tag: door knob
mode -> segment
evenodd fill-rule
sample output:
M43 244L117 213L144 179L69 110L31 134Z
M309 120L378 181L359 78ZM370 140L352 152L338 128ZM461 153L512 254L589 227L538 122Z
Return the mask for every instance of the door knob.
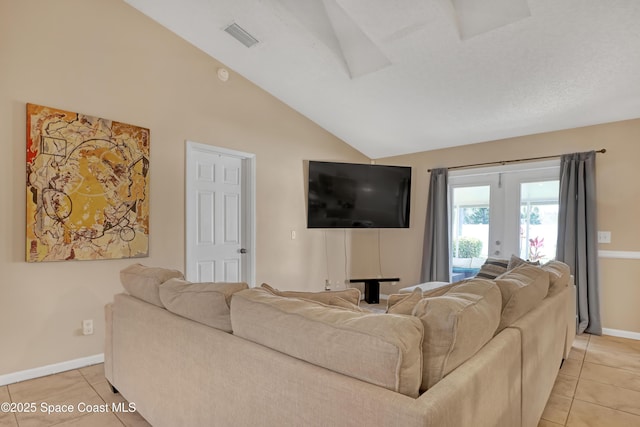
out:
M494 255L499 255L500 253L499 249L498 251L497 249L494 253Z
M247 252L248 251L244 248L242 248L238 251L242 254L246 254Z

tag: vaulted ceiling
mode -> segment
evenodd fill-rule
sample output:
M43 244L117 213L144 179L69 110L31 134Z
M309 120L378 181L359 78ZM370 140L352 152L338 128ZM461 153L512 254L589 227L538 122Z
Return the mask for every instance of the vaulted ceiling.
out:
M640 0L176 0L125 0L125 1L268 92L369 157L377 158L640 117ZM240 30L241 42L229 33Z

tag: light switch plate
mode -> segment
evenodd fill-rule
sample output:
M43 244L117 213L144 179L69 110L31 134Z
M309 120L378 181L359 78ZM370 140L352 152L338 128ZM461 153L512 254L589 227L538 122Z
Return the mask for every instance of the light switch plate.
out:
M609 231L598 231L598 243L603 243L608 244L606 243L611 243L611 232Z

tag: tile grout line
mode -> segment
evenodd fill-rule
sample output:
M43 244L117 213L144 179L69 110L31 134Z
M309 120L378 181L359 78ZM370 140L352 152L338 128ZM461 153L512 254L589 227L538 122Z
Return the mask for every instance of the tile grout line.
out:
M584 368L584 363L589 363L594 365L603 366L608 368L615 369L627 372L636 375L640 375L640 371L637 371L632 369L622 368L618 366L612 366L607 364L594 362L591 361L587 362L586 359L587 353L591 344L591 336L589 336L585 350L579 379L581 379L582 371L583 366ZM625 387L590 379L584 379L587 381L591 381L596 383L614 387L634 392L640 392L640 390L630 389ZM610 352L615 352L610 349L606 348L603 350L609 353ZM595 346L603 346L600 344L595 344ZM584 400L578 399L582 401ZM577 386L576 389L577 392Z
M591 361L586 361L586 360L583 362L589 363L595 365L602 366L614 369L620 370L636 375L640 376L640 370L630 369L622 367L616 366L612 366L608 364L595 362Z
M94 385L88 379L84 374L82 371L80 371L81 375L82 375L89 386L96 394L102 402L106 405L108 404L108 403L98 391ZM109 413L114 415L116 419L120 424L124 426L124 424L117 415L110 412Z
M591 337L590 334L587 338L587 344L585 348L584 354L582 355L580 369L579 373L577 378L576 387L573 393L565 421L563 425L566 427L569 421L573 407L574 402L575 402L579 384L581 379L582 371L585 361Z
M579 400L577 401L593 405L613 411L621 412L627 414L631 415L640 419L640 414L635 413L626 411L626 410L615 408L610 407L596 402L588 401L582 399L578 399L576 398L573 400Z
M102 401L106 404L108 404L108 403L98 391L94 385L87 380L90 386ZM116 419L123 427L127 427L123 420L119 417L117 413L114 413L108 412L114 415Z
M640 417L640 415L632 412L626 411L622 409L609 407L597 402L593 402L586 400L576 398L575 395L578 391L578 386L580 384L580 380L584 379L586 381L592 381L599 384L603 384L608 386L630 391L638 391L636 390L630 389L611 384L585 378L582 378L582 370L586 361L587 357L587 353L591 344L591 337L590 335L585 348L582 364L580 367L580 375L578 378L578 384L576 387L576 392L571 402L571 406L572 408L575 400L597 406L603 408L621 412L638 417ZM616 366L612 366L601 363L587 362L600 366L604 366L608 368L619 369L628 372L635 372L628 369L620 368ZM606 349L607 353L611 350ZM570 407L569 412L571 414L571 409Z
M597 380L586 378L584 378L585 381L589 381L595 383L611 387L637 393L640 393L640 390L628 388L623 386L618 385L605 382L601 381L602 380ZM611 368L613 368L607 365L600 365L598 366L603 366ZM579 378L579 380L581 379L583 378Z
M102 397L88 380L86 376L82 373L80 369L73 369L65 372L78 371L80 376L91 389L95 392L99 399L106 403ZM64 420L50 424L48 423L46 427L54 427L68 422L72 420L78 420L82 418L87 417L92 413L87 413L70 419ZM17 426L20 427L20 422L19 422L16 414L14 412L14 416ZM7 386L7 391L9 395L10 401L13 402L13 398L9 389ZM116 418L120 424L124 425L120 419L117 416ZM61 374L62 373L48 375L47 377ZM52 395L57 397L57 394ZM45 398L43 401L47 399Z
M8 385L6 386L8 397L9 395L9 402L14 403L15 403L13 400L10 389L9 389ZM16 413L12 413L12 414L15 421L15 425L18 427L19 427L19 425Z
M59 422L57 422L53 424L49 424L45 427L53 427L58 426L65 423L68 423L73 420L78 420L82 418L87 417L90 415L93 415L90 413L86 413L82 415L71 419L69 420L63 420Z
M635 371L614 366L606 365L601 363L587 362L586 359L587 354L591 345L591 336L589 336L585 350L578 379L578 383L576 386L576 390L570 406L569 416L575 400L610 410L617 411L637 417L640 417L640 414L626 411L622 409L609 407L599 403L580 399L576 397L580 381L583 380L582 375L582 371L585 363L589 363L600 366L604 366L608 368L619 369L628 372L635 373ZM584 380L593 382L630 391L638 391L636 390L630 389L611 384L584 378ZM608 349L604 350L608 352L612 351ZM567 418L567 424L568 422L568 416Z

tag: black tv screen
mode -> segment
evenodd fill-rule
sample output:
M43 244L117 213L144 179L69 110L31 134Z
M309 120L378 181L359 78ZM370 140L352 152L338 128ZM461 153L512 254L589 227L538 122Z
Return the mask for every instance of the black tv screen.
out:
M411 171L409 167L310 161L308 179L308 228L409 228Z

